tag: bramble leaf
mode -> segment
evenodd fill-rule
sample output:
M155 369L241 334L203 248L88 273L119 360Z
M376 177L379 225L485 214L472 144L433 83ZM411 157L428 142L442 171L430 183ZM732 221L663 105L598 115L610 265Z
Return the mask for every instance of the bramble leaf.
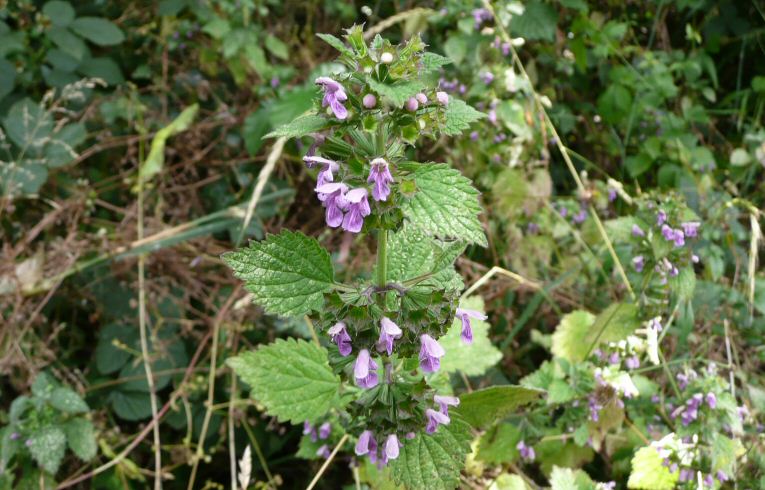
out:
M420 432L412 440L405 440L398 458L390 463L394 481L411 490L448 490L458 487L460 471L464 466L466 456L470 449L471 432L468 424L456 417L452 417L451 423L446 426L441 426L435 434L430 435Z
M541 390L511 385L501 385L478 390L460 396L460 404L456 410L469 424L476 428L485 427L505 417L521 406L532 402L545 393Z
M438 340L446 352L441 362L441 369L444 373L461 372L469 376L478 376L484 374L488 369L496 364L502 358L502 354L492 343L488 335L489 325L486 321L472 319L471 324L473 332L473 343L466 345L460 338L462 327L461 320L455 318L447 333ZM462 301L461 307L478 311L484 311L484 303L481 297L473 296Z
M458 135L469 128L471 123L477 121L487 115L475 109L460 99L451 98L445 110L445 120L444 124L441 128L442 133L452 136Z
M338 403L338 391L340 387L340 378L334 374L329 366L326 349L303 340L287 339L278 339L274 343L226 360L228 365L251 387L251 397L265 406L267 412L282 421L290 421L296 424L307 420L313 421L323 416L332 407Z
M670 490L674 488L679 476L678 472L672 472L662 464L663 462L661 457L655 448L648 446L638 450L631 461L632 469L628 482L628 488L632 489L653 490Z
M444 164L415 165L412 176L416 185L415 194L402 204L403 213L413 226L430 235L446 239L451 238L485 246L489 245L477 215L482 211L478 199L478 191L471 185L471 181L465 177L458 171Z
M238 278L244 280L246 289L253 294L255 303L263 307L267 313L285 316L303 315L313 310L320 310L324 303L324 294L330 291L334 282L334 273L329 253L321 247L316 239L308 237L300 233L286 230L277 235L270 235L262 242L251 242L249 247L223 254L222 258Z
M294 138L301 137L311 133L323 130L328 124L328 119L316 114L309 114L299 117L290 122L279 127L262 138L275 138L279 137Z

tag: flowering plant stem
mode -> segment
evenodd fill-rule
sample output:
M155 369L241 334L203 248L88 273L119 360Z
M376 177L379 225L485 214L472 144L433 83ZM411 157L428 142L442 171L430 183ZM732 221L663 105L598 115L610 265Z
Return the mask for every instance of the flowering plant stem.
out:
M377 280L378 286L382 288L386 286L387 282L387 247L388 231L382 228L378 230L377 243Z

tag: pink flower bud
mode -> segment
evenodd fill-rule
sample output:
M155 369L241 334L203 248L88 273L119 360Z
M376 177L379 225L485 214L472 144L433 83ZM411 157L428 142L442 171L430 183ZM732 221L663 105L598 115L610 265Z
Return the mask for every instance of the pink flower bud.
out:
M405 105L406 109L411 112L415 112L419 108L419 104L418 100L414 97L410 97L407 101Z
M362 100L362 103L365 108L370 109L374 108L377 104L377 100L375 95L370 93L365 95Z

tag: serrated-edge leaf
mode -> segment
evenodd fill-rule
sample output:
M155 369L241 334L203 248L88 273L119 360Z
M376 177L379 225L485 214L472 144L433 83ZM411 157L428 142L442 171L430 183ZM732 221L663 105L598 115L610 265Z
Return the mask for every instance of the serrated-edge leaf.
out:
M317 36L318 37L341 53L350 57L354 57L352 50L345 45L342 40L330 34L318 33Z
M227 363L251 388L251 396L265 406L267 412L282 421L290 421L296 424L309 420L314 421L325 415L328 410L336 405L340 386L340 377L334 374L329 366L327 349L303 340L287 339L278 339L274 343L229 359Z
M541 397L545 392L541 390L512 385L503 385L491 387L465 394L460 397L460 404L455 410L470 424L476 428L484 427L492 424L499 420L503 419L518 408L534 401Z
M63 429L66 435L68 445L74 454L83 461L88 462L97 454L97 445L94 427L90 420L79 417L68 421L63 425Z
M328 119L317 114L308 114L297 118L291 122L278 127L273 131L265 135L263 139L280 137L293 138L301 137L308 134L320 131L326 128L329 123Z
M458 135L469 128L471 123L486 117L486 114L475 109L460 99L451 98L445 110L445 122L441 129L442 133L452 136Z
M631 489L654 490L670 490L674 488L679 476L679 472L672 472L666 467L662 465L663 461L656 448L649 446L638 449L631 462L632 468L627 485Z
M479 192L472 186L471 182L458 171L445 164L428 164L417 167L413 173L417 189L414 195L403 203L402 210L413 226L419 228L427 234L442 238L452 238L485 246L489 245L478 217L481 209L478 199Z
M449 490L457 487L459 483L459 476L464 465L466 456L470 449L470 441L472 437L469 425L457 417L452 417L451 422L448 426L441 426L435 434L430 435L423 433L417 434L414 439L405 440L398 458L390 462L393 478L396 483L402 485L411 490Z
M427 52L422 55L421 59L422 71L424 73L430 73L442 67L453 62L450 58L431 52Z
M51 392L49 400L51 405L55 408L63 412L73 414L84 413L88 411L89 407L81 397L73 390L67 387L57 387Z
M221 257L234 272L235 276L245 281L245 288L253 294L254 302L264 308L268 313L285 316L303 315L313 310L320 310L324 302L324 294L331 291L334 281L334 273L329 253L316 240L301 233L285 230L277 235L268 235L264 241L250 243L249 247L226 253Z
M46 426L35 432L30 436L29 451L33 458L38 464L42 468L49 473L54 474L57 472L65 453L66 447L66 436L61 428L52 426Z

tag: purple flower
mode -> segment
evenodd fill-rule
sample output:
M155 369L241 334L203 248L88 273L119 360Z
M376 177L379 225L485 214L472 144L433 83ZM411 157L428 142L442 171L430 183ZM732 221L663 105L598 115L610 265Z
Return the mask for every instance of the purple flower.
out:
M310 168L317 164L321 164L322 168L317 175L317 188L323 185L334 181L334 174L332 173L339 169L339 165L337 162L318 156L305 156L303 159L307 166Z
M480 8L472 10L472 15L474 19L475 23L475 28L478 29L484 21L492 20L492 15L490 11L484 8Z
M418 100L414 97L411 97L406 101L405 106L406 110L410 112L414 112L418 110L419 106L419 104Z
M427 334L423 334L421 337L421 347L419 355L420 366L424 372L432 373L437 371L440 367L440 358L444 356L445 352L441 345L437 341Z
M684 241L685 236L684 232L681 230L677 229L675 230L674 231L674 235L673 240L676 248L677 247L681 247L685 245L685 239Z
M304 424L303 431L303 435L310 435L311 442L315 442L317 439L317 432L315 428L307 421L305 421Z
M354 366L354 375L356 383L359 387L366 388L374 388L378 383L378 377L377 373L378 365L370 356L368 349L362 349L359 354Z
M476 131L472 131L470 134L470 139L473 141L477 141L479 138L479 133Z
M459 398L452 396L448 396L434 395L434 402L439 405L439 411L444 414L448 416L448 406L459 406L460 402Z
M631 370L639 368L640 364L639 358L638 357L633 355L634 356L629 357L625 360L625 364L627 368Z
M320 446L316 453L316 455L325 459L327 459L330 457L331 453L330 449L329 449L328 445L324 444L324 445Z
M374 183L372 191L373 198L377 201L386 201L390 193L390 184L394 181L389 169L389 164L384 158L376 158L370 162L371 168L367 181L369 183Z
M529 461L533 461L535 458L535 452L533 447L527 446L523 440L520 440L516 446L516 449L518 449L521 457L525 460Z
M348 204L345 195L349 187L342 183L328 183L316 188L319 199L326 210L325 215L325 219L328 226L335 228L341 225L344 217L343 210L347 208Z
M338 119L343 120L347 118L348 114L347 110L342 103L347 100L347 95L342 85L339 83L328 77L320 77L315 80L316 84L321 86L324 90L324 97L322 103L322 107L330 106L334 114Z
M399 456L400 444L398 438L395 434L390 434L387 438L384 447L383 456L382 454L383 463L386 463L390 460L396 460Z
M493 73L489 72L485 72L480 75L481 80L487 85L491 84L494 79L494 77Z
M497 115L495 110L493 109L491 109L488 113L488 119L491 124L496 125L497 123Z
M612 352L614 353L611 353L608 359L609 363L613 365L619 364L620 362L620 357L618 353L616 352Z
M637 224L633 224L632 229L632 235L637 237L641 237L645 236L645 234L643 230Z
M608 201L611 202L615 201L617 197L617 193L616 189L612 188L609 188L608 191Z
M429 434L436 432L438 425L447 425L451 422L449 416L439 411L431 409L426 409L425 413L427 421L426 426L426 432Z
M724 482L728 481L729 479L728 475L722 470L718 470L716 474L717 478L721 483Z
M659 210L657 214L657 226L661 226L665 223L667 219L667 215L665 211L663 210Z
M686 237L693 238L697 236L699 227L700 227L700 222L685 222L681 224Z
M711 392L708 392L705 398L706 403L710 409L715 409L717 405L717 399L715 394Z
M473 339L471 323L470 319L472 318L477 319L482 321L487 319L486 315L478 311L466 309L457 308L455 316L461 320L462 324L461 338L464 343L471 344Z
M580 211L575 215L574 215L572 219L574 223L579 224L583 223L586 219L588 214L586 209L580 207Z
M372 431L368 430L364 430L361 434L355 447L355 455L361 456L369 454L371 459L373 454L375 454L377 450L377 443L373 435Z
M507 42L503 42L500 48L503 55L504 56L508 56L510 52L511 44Z
M331 432L331 425L329 422L325 422L319 427L318 434L319 439L323 440L328 438L330 436Z
M338 322L328 330L328 334L330 335L332 340L337 345L341 355L344 357L348 356L352 352L351 339L348 333L344 322Z
M369 93L364 96L362 100L362 103L365 108L370 109L374 108L376 106L377 102L376 96L373 94Z
M19 439L21 436L21 434L17 432L14 432L10 434L10 440L14 441Z
M679 481L681 482L692 481L693 475L693 471L685 468L680 469L679 477Z
M637 272L642 272L643 269L645 264L643 255L638 255L632 259L633 266Z
M449 97L447 93L443 91L439 91L437 92L436 93L436 98L439 104L444 105L442 106L447 106L449 102Z
M376 345L376 349L380 352L386 351L388 355L392 355L394 340L401 338L402 334L401 328L387 317L383 317L380 322L380 334L379 339Z
M367 197L368 193L365 188L357 188L347 192L345 196L348 210L344 217L342 224L343 229L353 233L357 233L361 231L363 224L363 218L369 215L371 212Z

